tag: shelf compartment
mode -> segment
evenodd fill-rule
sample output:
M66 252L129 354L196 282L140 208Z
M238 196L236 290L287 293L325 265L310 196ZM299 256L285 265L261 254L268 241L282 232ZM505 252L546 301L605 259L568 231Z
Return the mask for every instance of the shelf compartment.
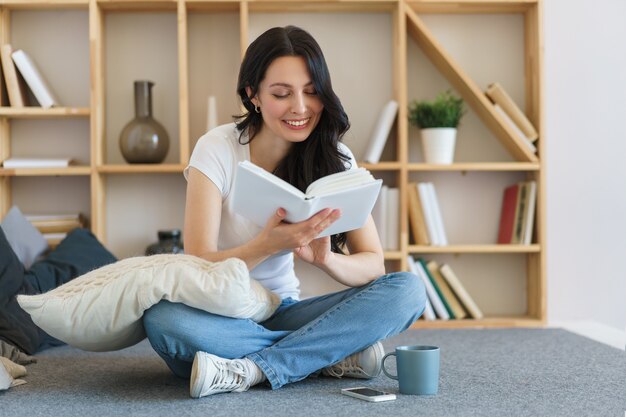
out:
M121 11L125 12L136 11L176 11L178 2L175 0L97 0L98 6L107 11Z
M443 165L419 163L408 163L408 171L539 171L540 167L540 163L508 162L497 162L475 163L455 163L447 165Z
M100 173L111 174L129 174L152 173L158 174L162 173L166 174L171 173L177 173L181 175L186 165L182 164L136 164L132 165L116 164L106 165L98 166L96 170Z
M479 319L444 320L419 320L412 324L411 328L416 329L439 329L446 328L450 329L473 328L494 328L517 327L540 327L546 324L545 322L534 317L527 316L495 317Z
M15 119L46 119L63 118L86 117L90 117L90 108L74 107L55 107L46 109L41 107L24 107L20 108L12 107L0 107L0 117L5 117Z
M487 254L512 253L537 253L541 251L541 246L538 244L525 245L509 244L495 244L491 245L458 245L436 246L413 245L409 245L408 250L409 253L427 254L433 254L440 253L444 254L451 253Z
M502 119L484 93L479 87L461 68L444 49L412 8L408 5L405 9L407 21L407 30L424 53L441 73L456 89L465 101L469 105L515 159L521 162L538 162L538 156L533 153L522 143L522 139L517 137L513 131Z
M0 176L86 176L91 174L91 168L88 166L72 166L74 167L60 168L18 168L12 169L0 168Z

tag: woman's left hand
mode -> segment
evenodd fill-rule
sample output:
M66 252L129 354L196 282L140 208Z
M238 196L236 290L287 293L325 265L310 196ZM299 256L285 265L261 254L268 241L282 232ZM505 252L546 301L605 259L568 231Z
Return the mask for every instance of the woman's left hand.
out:
M323 266L327 264L332 256L330 241L330 236L325 236L327 237L318 238L311 241L308 245L299 247L294 250L294 254L299 258L308 263L318 266Z

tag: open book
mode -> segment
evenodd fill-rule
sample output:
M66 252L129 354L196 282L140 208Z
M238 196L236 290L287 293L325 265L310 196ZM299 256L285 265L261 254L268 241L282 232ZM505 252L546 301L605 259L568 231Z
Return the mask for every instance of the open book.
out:
M259 226L265 226L269 218L281 207L286 210L286 221L292 223L304 221L325 208L341 209L341 217L317 237L322 237L357 229L363 226L375 203L383 180L377 180L364 168L352 169L320 178L309 185L304 193L285 181L248 161L243 161L238 165L233 192L233 209L239 214L249 219Z

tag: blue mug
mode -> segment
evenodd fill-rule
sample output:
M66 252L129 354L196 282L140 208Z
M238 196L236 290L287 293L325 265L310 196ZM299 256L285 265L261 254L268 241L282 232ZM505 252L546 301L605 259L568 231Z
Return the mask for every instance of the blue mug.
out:
M400 393L412 395L435 395L438 391L439 379L440 349L435 346L398 346L394 352L385 355L382 360L382 368L385 375L390 378L398 380ZM385 367L385 360L391 356L395 356L397 365L397 375L393 375L388 372Z

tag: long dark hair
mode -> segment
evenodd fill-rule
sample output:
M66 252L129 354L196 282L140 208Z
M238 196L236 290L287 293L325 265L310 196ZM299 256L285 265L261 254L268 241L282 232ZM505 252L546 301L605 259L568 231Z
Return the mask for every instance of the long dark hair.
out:
M244 131L248 133L248 142L252 141L263 125L262 115L255 112L255 107L250 98L255 96L270 64L277 58L287 56L296 56L304 58L316 92L324 106L322 114L316 127L305 141L294 143L286 157L280 162L273 173L303 191L312 182L321 177L346 170L346 163L350 161L350 157L339 151L338 144L351 125L339 99L333 91L329 71L322 51L315 39L306 31L294 26L270 28L249 45L241 65L238 79L237 92L247 112L235 117L240 136L239 141L243 144ZM346 240L346 233L331 236L331 247L333 251L341 253ZM245 89L250 88L250 97Z

